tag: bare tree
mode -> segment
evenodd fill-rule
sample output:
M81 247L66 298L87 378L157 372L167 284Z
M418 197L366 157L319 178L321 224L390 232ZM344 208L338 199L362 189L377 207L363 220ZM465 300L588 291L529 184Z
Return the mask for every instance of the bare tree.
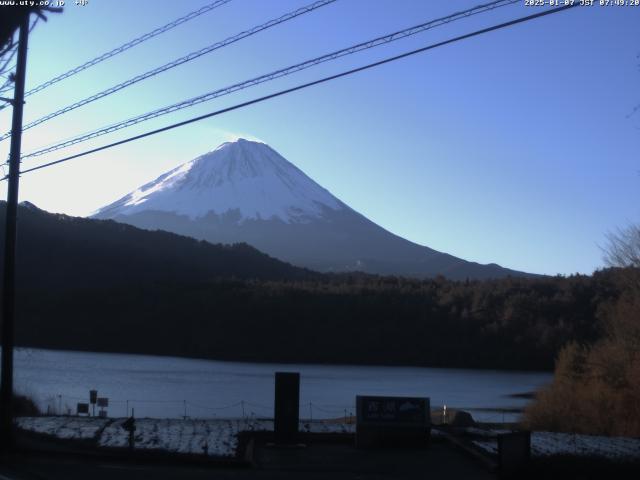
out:
M629 226L607 234L607 244L603 249L604 260L606 265L612 267L640 267L640 224L633 224Z
M0 96L13 89L15 63L14 58L17 52L17 30L20 24L21 19L34 13L34 18L30 27L31 31L35 26L38 20L48 21L44 13L58 13L62 12L62 8L36 5L20 5L18 6L0 7ZM0 105L0 109L5 107ZM39 2L31 2L36 4Z

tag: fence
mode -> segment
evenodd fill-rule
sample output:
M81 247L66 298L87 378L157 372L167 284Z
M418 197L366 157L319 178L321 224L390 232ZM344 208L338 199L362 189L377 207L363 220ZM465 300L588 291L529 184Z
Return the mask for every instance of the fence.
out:
M219 405L184 399L109 399L109 405L106 410L108 417L128 417L135 413L135 417L168 418L239 418L248 419L273 418L274 409L273 404L260 403L241 399L232 403ZM491 423L511 423L520 420L521 410L513 408L507 408L451 407L447 405L440 407L433 405L433 411L438 423L450 423L453 418L452 411L463 410L470 412L476 421ZM334 420L349 423L354 422L355 405L326 404L308 401L299 404L301 421ZM41 404L42 413L52 415L75 415L77 403L89 403L88 397L79 397L59 394L49 396L43 408ZM90 414L98 414L99 406L94 410L90 405Z
M152 400L148 399L108 399L109 406L104 409L110 417L127 417L133 414L137 417L182 418L273 418L274 406L245 400L239 400L233 403L225 405L206 404L185 399ZM333 419L342 420L346 423L350 422L355 413L355 405L332 405L318 404L310 401L299 404L301 420L306 421ZM76 415L76 403L89 403L89 398L58 394L48 396L41 407L42 413L49 415ZM100 409L97 405L90 405L90 415L97 415Z

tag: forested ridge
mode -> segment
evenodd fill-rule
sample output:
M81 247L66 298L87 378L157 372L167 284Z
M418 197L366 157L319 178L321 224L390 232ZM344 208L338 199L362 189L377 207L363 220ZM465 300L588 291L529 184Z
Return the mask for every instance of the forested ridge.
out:
M441 278L419 280L358 274L322 275L277 261L246 245L227 246L213 245L162 232L149 232L108 221L80 219L21 207L20 212L18 311L16 328L17 344L34 347L175 355L229 360L414 365L508 369L552 369L559 350L568 342L591 343L601 335L600 312L619 296L618 269L603 270L589 276L517 278L483 281L451 281Z

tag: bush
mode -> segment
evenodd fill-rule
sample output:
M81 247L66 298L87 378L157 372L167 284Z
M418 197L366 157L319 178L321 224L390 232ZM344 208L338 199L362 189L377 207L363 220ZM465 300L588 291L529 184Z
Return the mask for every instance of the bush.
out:
M627 282L627 286L619 298L602 309L604 337L589 347L572 343L563 348L557 359L554 380L550 386L538 392L534 403L525 410L524 424L530 429L616 436L640 436L640 291L637 282ZM636 270L636 281L639 276Z
M24 395L14 394L13 403L13 416L37 416L41 414L40 410L32 399Z

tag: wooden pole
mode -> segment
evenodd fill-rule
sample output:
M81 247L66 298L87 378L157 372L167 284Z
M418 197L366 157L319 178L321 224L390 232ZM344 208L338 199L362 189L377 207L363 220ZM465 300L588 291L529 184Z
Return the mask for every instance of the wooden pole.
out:
M22 126L28 37L29 29L29 15L26 11L20 25L19 38L13 107L12 132L10 150L6 215L2 300L2 360L0 376L0 450L6 452L12 449L13 443L13 363L14 341L15 305L15 274L17 230L17 215Z

